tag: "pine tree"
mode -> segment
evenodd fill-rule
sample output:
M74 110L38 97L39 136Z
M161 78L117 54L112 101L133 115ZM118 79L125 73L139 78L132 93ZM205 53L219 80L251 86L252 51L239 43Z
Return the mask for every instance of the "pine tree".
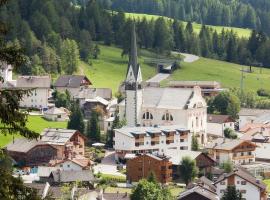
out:
M220 199L223 200L241 200L242 198L242 193L241 195L240 191L236 190L236 187L234 186L227 186L227 188L222 198Z
M187 185L197 176L198 172L198 170L196 166L196 161L191 159L190 157L183 157L181 164L179 170L180 168L180 173L186 185Z
M80 131L82 133L84 133L85 123L84 125L83 115L78 102L73 102L71 108L71 113L70 118L68 122L67 127L68 129L72 129Z
M88 119L87 128L87 134L88 138L92 141L99 142L100 140L101 135L100 131L99 120L99 116L98 114L94 109L91 114L91 117L89 121Z
M199 148L198 141L195 135L193 135L192 138L192 145L191 143L192 146L191 147L192 151L198 151Z
M79 63L79 53L78 46L75 40L74 40L67 39L63 41L61 56L61 65L66 74L72 74L77 71Z

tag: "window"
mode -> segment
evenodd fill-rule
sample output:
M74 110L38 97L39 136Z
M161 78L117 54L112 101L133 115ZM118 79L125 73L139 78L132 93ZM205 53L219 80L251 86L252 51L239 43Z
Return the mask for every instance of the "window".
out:
M147 112L144 113L142 118L146 120L152 120L153 119L153 115L151 113L147 111Z
M244 156L244 154L245 153L241 152L241 156Z
M70 165L68 163L67 167L70 168Z
M246 185L246 181L241 181L241 185Z
M240 181L237 181L237 184L240 184Z
M199 120L197 116L196 118L196 127L200 126L199 125Z
M173 117L170 113L166 112L162 117L162 120L165 121L173 121Z
M221 181L220 183L221 185L225 185L225 181Z
M248 155L252 155L252 152L248 152Z
M140 168L138 168L139 171L143 171L142 170L141 166Z
M61 115L57 115L57 118L61 118Z
M184 142L184 139L180 139L180 142Z

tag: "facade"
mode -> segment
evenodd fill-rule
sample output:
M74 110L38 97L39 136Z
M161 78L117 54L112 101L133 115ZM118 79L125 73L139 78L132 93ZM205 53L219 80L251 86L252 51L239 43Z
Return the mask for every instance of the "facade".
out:
M168 149L191 150L191 135L189 130L183 129L178 126L158 126L156 127L124 127L120 129L115 129L114 142L114 148L116 152L115 157L116 155L116 160L120 159L124 159L125 155L131 153L135 154L138 153L151 153L156 152L160 154L165 154Z
M66 171L79 171L87 169L89 169L90 165L90 163L89 159L87 159L79 158L81 159L71 158L63 160L51 160L49 164L50 164L50 166Z
M16 87L16 88L28 90L32 89L30 94L23 97L20 103L21 108L22 107L31 108L36 108L41 109L48 108L49 104L48 100L50 96L50 92L51 78L50 76L19 76L17 80Z
M84 89L79 91L78 95L73 98L80 100L79 101L81 106L87 101L85 100L91 99L95 99L97 97L101 98L107 101L110 101L112 98L112 90L109 88L86 88Z
M251 123L262 123L269 122L270 118L270 110L258 109L252 109L242 108L239 113L239 129L240 129L246 125L246 124Z
M217 163L221 164L227 161L230 161L235 164L245 164L254 163L255 161L255 152L257 145L249 141L236 139L232 140L223 138L220 138L215 140L211 143L206 146L207 151L208 150L209 154Z
M11 87L15 87L16 85L16 80L13 80L12 71L12 66L7 64L8 63L5 63L1 62L0 65L0 75L3 79L3 82L0 83L0 87L8 88Z
M199 86L202 90L202 95L205 96L214 96L218 95L221 91L223 91L225 90L221 88L221 84L219 82L213 81L170 81L169 84L170 87L177 88L194 88L195 86Z
M235 130L235 125L234 120L232 120L230 116L226 115L218 115L208 114L207 117L207 136L210 137L224 137L224 130L227 128L234 130Z
M136 157L127 161L127 181L132 182L137 182L141 179L143 178L147 178L149 176L151 172L154 173L156 178L158 182L163 183L167 183L172 181L172 164L166 156L158 156L151 154L141 154L143 155L139 155Z
M228 185L229 186L235 186L237 190L241 191L242 197L243 199L250 200L266 200L267 196L266 185L262 182L258 180L246 171L242 169L238 168L239 169L236 169L232 172L227 174L223 174L214 184L215 185L217 189L217 193L220 198L222 197Z
M44 118L51 121L68 121L69 119L69 114L62 108L53 107L45 111L44 112Z
M92 83L90 81L86 76L78 75L61 75L56 81L54 85L57 91L62 92L68 91L70 93L71 97L75 97L78 96L79 92L83 90L88 88Z

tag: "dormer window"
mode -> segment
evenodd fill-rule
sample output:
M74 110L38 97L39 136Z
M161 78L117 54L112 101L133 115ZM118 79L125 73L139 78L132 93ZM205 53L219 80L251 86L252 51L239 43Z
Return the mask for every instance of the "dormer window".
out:
M148 111L144 113L142 118L145 120L152 120L153 119L153 115L149 112Z
M165 121L173 121L173 116L169 113L168 112L166 113L162 116L162 120Z

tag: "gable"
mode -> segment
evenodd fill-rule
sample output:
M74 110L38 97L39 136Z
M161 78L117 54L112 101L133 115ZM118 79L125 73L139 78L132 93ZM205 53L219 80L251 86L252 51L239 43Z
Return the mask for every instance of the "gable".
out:
M135 82L136 81L135 76L133 69L131 65L129 65L129 67L126 77L126 82Z

